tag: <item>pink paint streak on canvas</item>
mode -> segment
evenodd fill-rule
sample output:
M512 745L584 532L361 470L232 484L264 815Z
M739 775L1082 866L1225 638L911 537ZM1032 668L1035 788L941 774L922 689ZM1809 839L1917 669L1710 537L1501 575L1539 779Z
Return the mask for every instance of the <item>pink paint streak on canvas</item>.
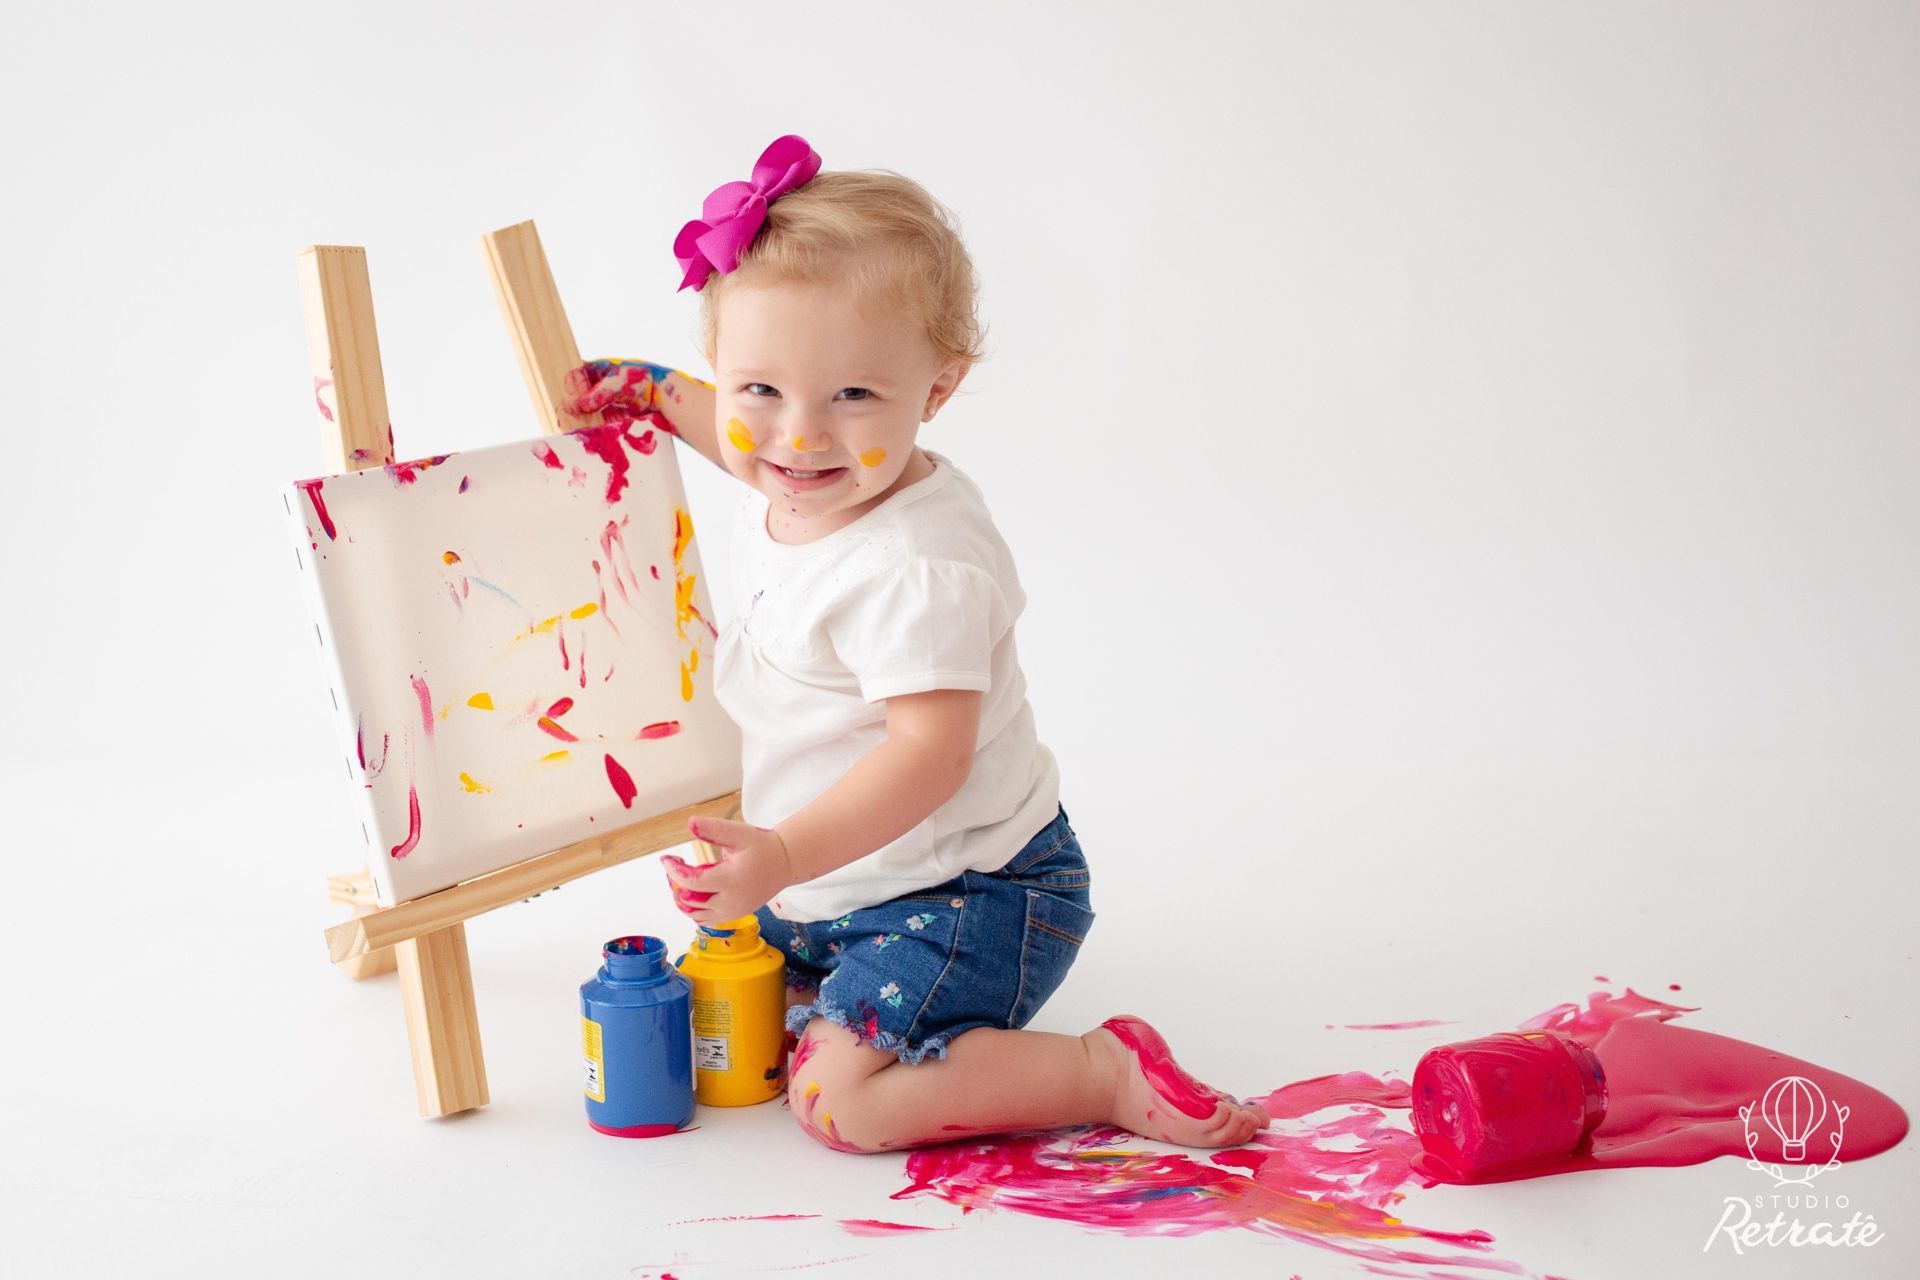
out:
M1342 1024L1344 1029L1359 1030L1396 1030L1425 1028L1455 1024L1448 1020L1420 1019L1397 1022L1362 1024Z
M416 786L409 784L409 833L404 841L390 849L390 856L396 859L404 858L418 845L421 832L421 816Z
M428 686L420 676L410 674L409 678L420 706L423 729L428 738L433 737L434 721L431 697Z
M454 455L451 453L397 463L383 464L386 473L397 487L403 487L415 483L421 474L430 468L441 464Z
M605 765L610 783L625 808L631 809L636 793L636 789L629 773L611 754L605 754Z
M297 481L298 486L305 492L323 529L330 541L337 541L337 530L327 510L321 492L324 481L319 479Z
M538 441L533 444L532 451L548 468L556 470L565 470L565 465L546 441Z
M625 449L630 447L643 455L652 455L658 442L650 429L637 438L628 432L624 422L599 426L579 428L566 433L582 442L587 451L608 465L610 471L605 498L608 503L616 502L628 482L630 460Z
M385 766L389 745L389 735L382 734L381 757L378 764L370 763L366 756L363 725L356 721L356 737L355 742L357 758L364 778L370 780L378 776Z
M643 727L636 736L636 740L647 740L665 738L679 733L681 726L678 720L671 720L652 723Z

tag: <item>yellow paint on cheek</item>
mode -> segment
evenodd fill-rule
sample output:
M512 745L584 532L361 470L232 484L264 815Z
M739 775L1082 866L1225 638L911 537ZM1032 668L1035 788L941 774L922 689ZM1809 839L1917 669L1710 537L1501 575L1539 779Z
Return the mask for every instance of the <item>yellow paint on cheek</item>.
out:
M744 452L750 452L756 447L756 443L746 425L737 418L729 418L727 425L727 438L736 448Z
M483 691L475 694L468 701L468 705L477 709L488 710L494 710L494 705L489 693Z
M458 775L464 790L473 793L488 794L492 793L492 788L473 779L470 775L463 771Z
M870 468L878 466L884 461L888 452L883 448L876 447L868 450L858 455L860 462L865 466Z

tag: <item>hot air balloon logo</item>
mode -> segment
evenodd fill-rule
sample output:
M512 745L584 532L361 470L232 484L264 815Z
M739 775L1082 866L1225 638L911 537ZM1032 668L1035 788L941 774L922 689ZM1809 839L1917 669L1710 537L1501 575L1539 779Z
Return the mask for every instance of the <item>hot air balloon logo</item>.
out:
M1771 1173L1777 1185L1810 1183L1820 1172L1836 1166L1849 1108L1837 1103L1831 1104L1817 1083L1805 1077L1791 1074L1774 1081L1757 1102L1739 1108L1749 1154L1748 1166ZM1798 1176L1791 1175L1779 1164L1760 1161L1757 1149L1762 1139L1756 1121L1779 1140L1783 1163L1805 1165L1808 1142L1819 1133L1831 1112L1834 1128L1827 1136L1833 1144L1831 1158L1822 1166L1800 1169Z
M1806 1140L1816 1132L1827 1111L1827 1100L1817 1084L1801 1076L1788 1076L1775 1081L1761 1098L1759 1115L1781 1142L1783 1160L1794 1163L1804 1163Z

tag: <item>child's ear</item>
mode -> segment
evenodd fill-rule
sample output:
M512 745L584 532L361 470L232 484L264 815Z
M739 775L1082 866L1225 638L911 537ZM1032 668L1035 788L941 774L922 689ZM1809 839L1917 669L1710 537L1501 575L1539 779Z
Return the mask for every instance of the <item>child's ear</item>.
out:
M970 367L965 361L955 360L943 368L931 386L922 421L930 421L963 381Z

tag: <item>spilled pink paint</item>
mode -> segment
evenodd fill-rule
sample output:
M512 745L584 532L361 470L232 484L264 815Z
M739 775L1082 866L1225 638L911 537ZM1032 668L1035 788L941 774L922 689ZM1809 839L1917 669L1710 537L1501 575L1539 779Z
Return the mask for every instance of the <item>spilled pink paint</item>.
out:
M1442 1231L1407 1222L1400 1204L1414 1187L1431 1187L1449 1179L1427 1159L1418 1135L1386 1114L1410 1106L1409 1084L1354 1071L1295 1082L1250 1101L1276 1120L1246 1146L1199 1156L1150 1148L1128 1131L1106 1125L925 1147L907 1155L908 1184L894 1200L929 1194L968 1211L996 1207L1132 1235L1185 1236L1231 1227L1290 1239L1352 1257L1376 1274L1436 1275L1434 1270L1532 1275L1524 1266L1492 1255L1493 1238L1485 1231ZM1851 1158L1865 1158L1898 1144L1908 1132L1907 1116L1891 1098L1856 1080L1760 1046L1665 1024L1689 1010L1627 992L1595 992L1584 1006L1563 1004L1524 1022L1521 1027L1554 1030L1587 1044L1605 1064L1613 1099L1588 1153L1506 1175L1498 1180L1593 1168L1688 1164L1747 1152L1738 1108L1757 1099L1780 1075L1800 1073L1850 1109L1844 1144ZM1809 1159L1826 1160L1828 1148L1809 1143Z
M850 1234L865 1237L881 1237L907 1233L950 1230L954 1227L936 1227L897 1223L871 1219L841 1219L838 1224Z

